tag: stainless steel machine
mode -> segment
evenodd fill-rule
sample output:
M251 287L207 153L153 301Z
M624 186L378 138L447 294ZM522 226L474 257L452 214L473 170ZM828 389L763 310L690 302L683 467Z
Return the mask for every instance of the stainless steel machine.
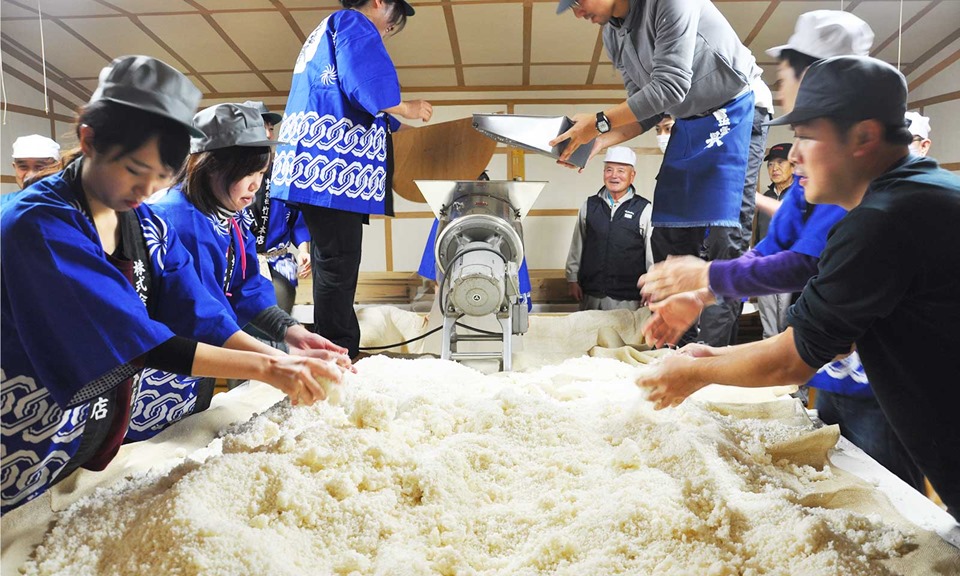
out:
M524 254L521 224L547 182L489 181L415 181L439 221L435 246L439 306L444 319L441 358L448 359L500 358L503 370L511 370L512 336L526 332L528 324L526 303L521 301L518 273ZM457 321L462 317L484 317L494 314L501 327L501 333L459 332ZM498 341L502 343L500 352L478 351L458 351L458 343L466 341Z

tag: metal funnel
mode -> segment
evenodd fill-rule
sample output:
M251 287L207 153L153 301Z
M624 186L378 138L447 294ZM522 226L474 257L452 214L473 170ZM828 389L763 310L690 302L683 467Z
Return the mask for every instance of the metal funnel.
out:
M547 182L511 181L452 181L430 180L416 180L415 182L437 218L445 207L450 205L459 197L469 195L484 195L506 201L519 213L519 219L524 219L544 188Z
M499 114L473 114L473 127L483 134L499 142L542 154L558 159L567 146L567 140L556 146L552 147L548 143L574 125L570 119L564 116L538 116ZM591 141L580 146L567 161L583 169L588 159L595 140Z

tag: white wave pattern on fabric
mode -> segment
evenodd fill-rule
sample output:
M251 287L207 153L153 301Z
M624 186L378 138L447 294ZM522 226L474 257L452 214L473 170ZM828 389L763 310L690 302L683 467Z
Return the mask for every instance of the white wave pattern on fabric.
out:
M768 419L731 416L692 401L661 413L639 398L633 382L637 368L610 359L580 358L533 372L486 376L455 363L432 360L407 361L373 357L357 363L358 373L345 387L341 406L292 407L285 401L223 437L220 451L208 447L206 460L190 459L171 471L136 477L71 505L22 571L26 574L130 574L144 571L169 574L443 574L569 576L588 574L746 575L802 573L806 576L891 575L880 560L907 550L907 536L880 518L801 502L836 479L829 465L819 469L775 455L774 446L801 440L813 427Z
M129 427L136 431L144 431L166 427L171 422L177 421L193 412L197 397L193 394L187 395L173 391L161 393L163 389L182 390L195 386L202 378L183 376L148 368L142 372L139 388L132 409Z
M848 377L859 383L867 383L868 379L857 352L854 352L847 357L823 366L818 372L825 373L831 377L840 380Z
M2 465L0 469L0 490L3 506L12 506L24 501L50 482L66 465L70 457L70 451L49 448L56 445L67 445L78 441L83 431L89 404L65 411L60 408L46 389L38 385L34 379L26 376L18 376L7 379L5 372L0 371L0 411L3 421ZM13 437L23 439L18 445L26 447L13 450L8 439Z
M376 124L371 127L356 124L348 118L338 118L329 114L321 116L314 111L298 113L288 116L281 125L278 140L293 146L293 150L281 150L275 156L271 184L331 194L336 196L345 195L349 198L382 201L385 196L386 171L384 167L375 167L356 161L347 161L352 157L385 162L387 129ZM337 153L329 156L321 153L332 151Z

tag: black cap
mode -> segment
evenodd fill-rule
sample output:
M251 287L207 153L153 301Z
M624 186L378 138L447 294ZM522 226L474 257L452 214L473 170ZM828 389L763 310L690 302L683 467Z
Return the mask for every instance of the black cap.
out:
M275 125L281 124L282 116L277 113L271 112L262 101L257 101L247 100L240 105L257 110L266 124L268 122Z
M401 6L404 11L405 15L408 17L414 16L415 12L414 8L410 4L404 0L397 0L397 3Z
M765 123L767 126L797 124L823 117L828 117L856 121L875 119L886 125L905 125L907 86L904 76L893 66L874 58L862 56L840 56L816 62L807 69L799 86L794 109L790 113Z
M787 161L793 144L787 143L775 144L770 148L767 154L762 161L767 162L775 158L781 158Z

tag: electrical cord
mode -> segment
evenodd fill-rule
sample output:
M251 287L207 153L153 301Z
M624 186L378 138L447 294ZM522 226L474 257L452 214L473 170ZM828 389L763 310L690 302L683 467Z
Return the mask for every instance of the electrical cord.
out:
M361 351L380 350L384 350L405 345L422 339L435 333L444 327L441 325L421 335L404 341L389 345L383 346L360 347L357 349ZM455 321L455 325L476 332L488 335L499 336L503 336L502 332L493 332L484 330Z
M381 346L359 347L358 350L362 351L385 350L415 342L435 333L444 327L441 325L421 335L404 341L389 345ZM485 251L493 253L502 259L506 265L507 260L501 253L491 248L483 247L473 247L461 251L455 254L451 261L455 262L467 254L478 251ZM457 321L454 325L482 334L496 336L503 336L503 332L493 332L480 329ZM442 315L444 310L443 295L447 279L450 274L444 274L443 278L438 288L438 299L439 308ZM464 317L462 313L457 319Z
M384 350L408 344L422 339L442 329L444 327L441 325L419 336L397 343L385 346L360 347L357 349L361 351L380 350Z

